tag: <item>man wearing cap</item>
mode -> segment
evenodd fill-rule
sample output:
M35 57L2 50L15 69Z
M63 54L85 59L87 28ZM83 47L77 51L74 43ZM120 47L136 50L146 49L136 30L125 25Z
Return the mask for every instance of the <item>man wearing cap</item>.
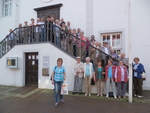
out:
M83 71L83 64L80 60L81 58L80 57L76 57L76 61L77 61L74 65L73 69L74 77L75 77L74 81L74 85L73 94L77 93L77 91L80 95L82 93L82 89L83 77L84 76Z
M105 42L104 40L103 45L101 48L100 46L100 50L104 52L109 55L110 55L111 51L109 47L107 46L108 42L106 40ZM102 53L101 52L100 57L103 63L103 66L106 66L107 64L108 58L109 60L108 56Z

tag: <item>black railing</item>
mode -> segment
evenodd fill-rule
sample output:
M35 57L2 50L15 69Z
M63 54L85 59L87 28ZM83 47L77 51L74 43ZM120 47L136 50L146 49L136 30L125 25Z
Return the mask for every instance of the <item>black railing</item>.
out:
M102 59L105 66L107 62L105 62L109 59L115 60L117 62L118 60L112 57L104 52L98 48L92 45L89 41L85 41L81 39L77 36L75 36L72 34L71 34L70 30L65 29L65 26L64 29L61 28L56 25L49 23L48 24L44 24L35 26L30 26L17 28L13 30L10 34L6 36L6 38L1 41L0 44L0 58L4 56L8 51L16 45L19 44L39 43L46 42L50 42L54 43L54 44L70 54L76 57L76 56L80 56L82 61L84 61L86 57L90 57L92 62L95 64L98 59Z

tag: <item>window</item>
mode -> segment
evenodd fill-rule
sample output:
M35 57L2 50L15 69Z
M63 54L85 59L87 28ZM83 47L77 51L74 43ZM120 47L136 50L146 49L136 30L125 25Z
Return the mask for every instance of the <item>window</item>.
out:
M12 11L12 0L4 0L4 16L10 16Z
M121 52L122 45L121 44L121 33L109 33L107 34L101 34L101 42L104 43L102 42L107 41L109 47L110 45L111 47L111 49L115 50L115 52L119 55Z

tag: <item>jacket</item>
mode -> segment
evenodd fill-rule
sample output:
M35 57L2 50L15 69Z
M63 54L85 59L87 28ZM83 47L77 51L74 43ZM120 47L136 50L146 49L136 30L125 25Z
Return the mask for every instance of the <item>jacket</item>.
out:
M142 75L143 71L144 73L145 71L144 67L140 62L136 70L133 70L133 78L134 76L134 72L137 72L137 78L142 79L141 73ZM136 64L133 64L133 69L135 65Z
M95 80L98 81L98 66L96 64L95 69ZM104 81L104 77L105 78L103 73L102 75L102 79L100 80ZM103 66L102 68L102 72L105 72L105 68Z
M90 72L90 78L92 78L93 72L92 73L93 64L91 63L89 63L90 67L89 66ZM85 79L86 69L86 63L84 63L84 77Z
M119 66L117 66L115 72L115 78L117 78L117 81L115 82L122 82L121 77L121 72L122 74L121 67ZM126 67L124 66L123 65L124 73L124 82L128 82L128 75L129 75Z
M115 81L114 77L115 79L115 70L116 66L114 65L112 65L112 77L114 80ZM107 80L108 76L108 64L105 68L105 80Z
M82 73L83 69L83 64L84 63L80 62L79 66L77 62L76 64L75 62L74 67L73 69L74 75L80 75L79 76L79 78L81 78L83 77L83 71ZM80 71L80 73L78 74L76 72L76 71Z

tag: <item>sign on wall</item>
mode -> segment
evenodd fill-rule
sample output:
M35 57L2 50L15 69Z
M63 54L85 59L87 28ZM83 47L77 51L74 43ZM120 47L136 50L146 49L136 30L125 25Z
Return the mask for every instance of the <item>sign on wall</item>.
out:
M43 58L43 68L49 68L49 56L48 55L44 55Z

